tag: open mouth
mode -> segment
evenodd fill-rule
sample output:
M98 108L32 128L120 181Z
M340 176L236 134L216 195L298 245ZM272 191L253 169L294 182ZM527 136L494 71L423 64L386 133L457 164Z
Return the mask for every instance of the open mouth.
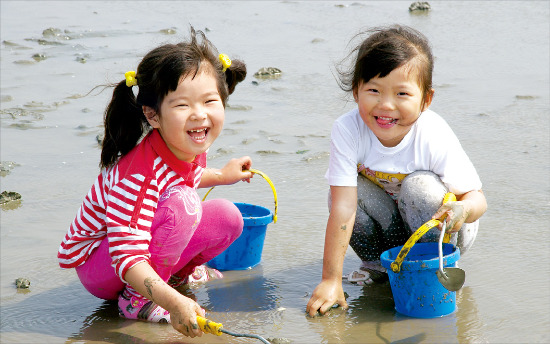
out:
M393 117L375 116L375 119L377 123L381 126L391 126L397 123L397 119L391 118Z
M190 130L187 132L193 140L197 141L201 141L205 140L208 132L208 128L199 128L201 129L196 129Z

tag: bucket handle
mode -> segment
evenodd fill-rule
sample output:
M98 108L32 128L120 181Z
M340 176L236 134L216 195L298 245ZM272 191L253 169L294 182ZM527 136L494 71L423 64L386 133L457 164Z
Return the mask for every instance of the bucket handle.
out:
M254 169L250 169L248 170L243 170L243 172L250 172L255 174L259 174L261 176L268 182L273 192L274 198L274 207L273 222L276 223L277 219L278 203L276 190L274 185L268 176L264 173L258 170ZM208 195L214 188L214 186L212 186L203 197L202 201L204 201Z
M431 219L425 223L414 232L403 246L394 262L391 263L390 267L394 273L398 273L405 258L414 244L428 231L432 228L438 225L445 219L446 215L444 215L441 220L438 219ZM456 197L453 193L449 192L445 196L443 200L443 204L452 201L456 201ZM451 234L446 232L443 242L448 243L450 240Z

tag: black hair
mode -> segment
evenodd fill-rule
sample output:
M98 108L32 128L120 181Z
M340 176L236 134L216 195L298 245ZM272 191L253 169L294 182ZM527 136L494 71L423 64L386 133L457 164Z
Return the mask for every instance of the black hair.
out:
M434 65L433 55L427 38L420 32L410 27L401 25L395 25L388 27L378 27L365 31L369 35L336 67L340 77L339 84L345 92L353 92L357 90L361 82L367 82L376 77L385 77L395 69L411 61L415 62L413 67L417 71L418 83L423 91L423 102L432 88L432 77ZM351 57L355 57L353 68L346 70L341 66ZM355 35L355 37L363 36L365 32Z
M143 135L151 129L142 109L142 105L150 107L159 113L160 105L167 94L176 90L182 78L191 75L195 76L201 68L211 68L213 74L217 79L218 92L225 107L228 97L235 90L236 84L244 80L246 76L246 66L244 62L239 60L233 60L229 68L224 71L216 48L206 37L202 31L196 31L191 27L190 40L186 42L162 45L152 50L143 57L136 72L138 92L136 97L131 87L126 86L126 79L120 82L114 86L113 95L104 115L104 123L105 131L102 146L100 167L109 167L115 164L119 158L127 154L138 142Z

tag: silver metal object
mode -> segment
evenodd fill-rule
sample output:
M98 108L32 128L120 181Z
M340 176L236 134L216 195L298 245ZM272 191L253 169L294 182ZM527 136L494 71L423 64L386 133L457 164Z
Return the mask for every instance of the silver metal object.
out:
M439 253L439 268L436 272L439 281L447 290L452 291L456 291L462 288L465 281L465 271L459 268L451 267L443 268L443 250L442 245L446 230L446 222L447 221L443 220L443 225L439 239L439 243L438 247Z

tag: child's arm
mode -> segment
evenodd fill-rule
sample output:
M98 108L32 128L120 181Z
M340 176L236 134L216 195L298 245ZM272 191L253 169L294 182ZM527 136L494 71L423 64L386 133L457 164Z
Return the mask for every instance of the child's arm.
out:
M323 263L322 281L315 289L306 307L306 311L311 316L315 316L318 310L321 314L326 313L333 305L337 303L344 309L348 307L343 291L342 284L343 265L344 259L354 225L357 205L357 187L331 186L331 196L332 204L327 224L325 240Z
M252 164L250 157L246 156L236 159L232 159L221 169L216 169L208 168L204 171L198 188L203 188L221 185L230 185L242 180L249 182L253 174L250 172L243 172L243 170L249 170Z
M458 232L464 223L471 223L476 221L484 214L487 209L487 202L482 190L473 190L461 195L457 195L457 202L450 202L443 204L433 216L432 219L439 219L446 213L448 217L447 223L449 225L446 227L451 229L446 232Z
M197 315L205 316L204 310L194 301L184 296L164 282L148 263L138 263L127 271L124 277L127 282L142 295L167 310L170 314L171 323L174 329L183 334L190 337L202 336L202 332L199 327L196 319Z

